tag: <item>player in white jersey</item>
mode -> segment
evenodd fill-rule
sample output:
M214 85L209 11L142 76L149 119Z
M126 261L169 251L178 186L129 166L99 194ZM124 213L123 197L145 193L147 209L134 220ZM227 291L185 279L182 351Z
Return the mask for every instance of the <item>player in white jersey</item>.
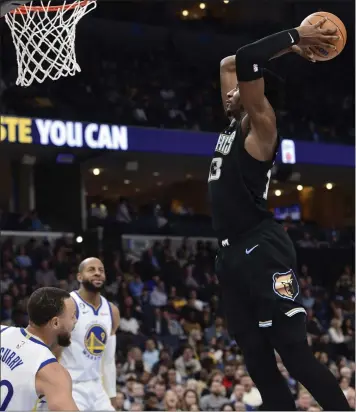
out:
M72 382L69 374L62 365L58 363L51 350L54 345L67 346L71 343L71 333L76 322L76 305L68 292L57 288L45 287L36 290L30 297L28 304L29 325L26 329L1 325L0 333L1 345L0 351L1 367L0 390L1 388L0 411L20 411L33 410L44 395L47 400L49 410L68 411L79 411L72 397Z
M55 353L60 362L70 373L73 383L73 397L80 410L115 410L116 404L116 365L115 361L116 343L116 332L118 328L120 318L118 308L103 297L100 293L104 286L106 278L103 264L98 258L87 258L79 266L77 278L80 283L80 289L71 293L77 305L77 322L71 338L72 344L61 351Z

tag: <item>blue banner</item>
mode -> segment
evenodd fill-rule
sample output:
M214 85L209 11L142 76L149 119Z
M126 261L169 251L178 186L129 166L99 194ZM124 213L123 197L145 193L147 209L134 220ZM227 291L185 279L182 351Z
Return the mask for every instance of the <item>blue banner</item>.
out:
M195 155L209 156L213 153L218 137L218 133L206 133L193 131L171 130L91 123L33 118L24 118L9 116L0 116L0 141L23 144L36 144L44 146L78 148L124 151ZM304 142L296 140L283 139L280 152L277 157L277 163L300 163L322 165L355 167L355 154L353 146Z

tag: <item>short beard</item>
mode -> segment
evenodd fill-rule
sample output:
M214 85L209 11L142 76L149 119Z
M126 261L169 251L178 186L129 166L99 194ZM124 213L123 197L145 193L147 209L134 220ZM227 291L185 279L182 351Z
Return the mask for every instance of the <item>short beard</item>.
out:
M82 283L83 288L89 292L99 293L100 292L104 289L104 281L101 286L96 286L89 281L87 280L83 280Z
M71 342L71 335L67 333L58 335L57 340L57 344L61 347L66 347L70 346Z

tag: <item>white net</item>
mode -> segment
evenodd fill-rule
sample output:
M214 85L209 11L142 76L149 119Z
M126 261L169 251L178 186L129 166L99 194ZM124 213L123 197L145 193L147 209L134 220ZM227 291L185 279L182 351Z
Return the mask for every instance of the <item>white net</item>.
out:
M75 46L76 32L76 26L80 19L96 7L96 0L73 0L69 1L63 0L63 4L59 6L51 6L51 0L41 1L39 6L33 6L33 2L19 8L13 12L5 15L5 19L11 30L13 40L16 50L18 69L17 85L27 87L35 80L41 84L46 78L57 80L63 76L73 76L82 70L76 60Z

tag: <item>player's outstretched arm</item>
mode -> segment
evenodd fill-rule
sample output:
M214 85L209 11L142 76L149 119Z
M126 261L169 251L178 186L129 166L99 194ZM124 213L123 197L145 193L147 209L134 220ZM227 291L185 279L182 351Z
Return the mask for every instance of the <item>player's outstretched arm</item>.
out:
M269 36L240 48L236 53L236 71L239 82L239 86L242 105L249 116L252 128L258 139L264 142L274 142L276 138L276 128L274 112L264 95L265 91L262 69L263 65L274 56L286 49L295 45L306 46L314 45L330 47L334 47L331 43L335 40L335 36L330 35L335 32L328 29L322 29L322 24L326 21L323 19L315 25L297 27L284 31Z
M69 372L56 361L45 366L39 370L36 376L36 390L38 394L45 396L48 406L49 411L77 411L79 410L72 397L72 381Z

